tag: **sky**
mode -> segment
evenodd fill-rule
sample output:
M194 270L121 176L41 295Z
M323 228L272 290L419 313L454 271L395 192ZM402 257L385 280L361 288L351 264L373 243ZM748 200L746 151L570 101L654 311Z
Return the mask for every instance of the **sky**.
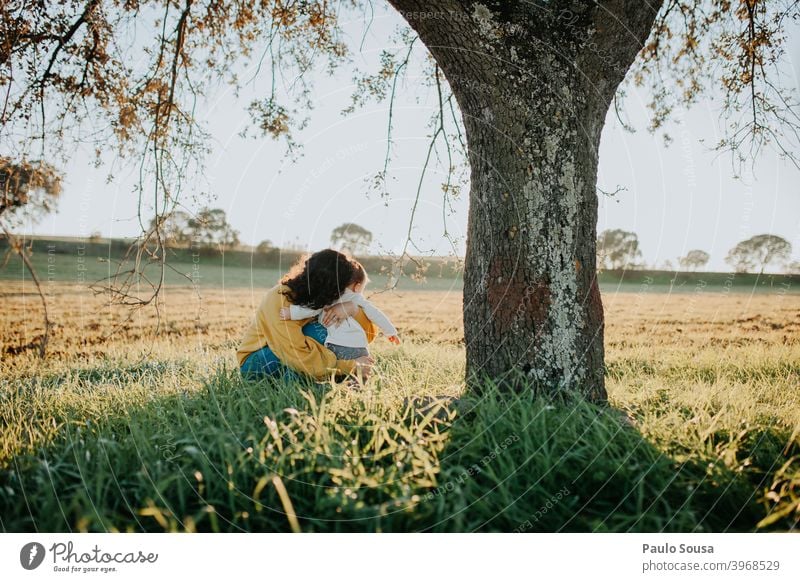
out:
M196 109L213 137L204 179L213 198L206 199L197 192L186 200L191 211L205 205L224 209L246 245L269 239L275 246L298 246L312 251L329 246L331 230L345 222L356 222L374 233L373 253L397 252L402 248L430 133L426 124L437 105L434 93L420 86L413 73L399 90L394 113L395 122L389 200L370 194L366 182L384 163L389 102L372 103L345 117L339 112L348 105L353 91L352 68L344 67L332 78L321 72L314 75L314 110L308 127L297 136L304 154L293 164L284 159L284 146L268 137L242 138L239 134L251 120L245 108L252 98L265 96L262 84L236 94L224 86ZM624 130L614 114L609 114L601 141L598 186L607 192L625 188L612 197L600 195L598 231L616 227L637 232L644 259L649 265L661 266L695 248L710 252L709 270L728 270L723 257L739 241L764 232L782 236L793 244L793 259L800 259L800 170L767 151L758 160L750 180L734 179L730 156L711 151L703 142L714 143L718 137L718 97L710 96L688 111L679 111L667 129L674 141L668 147L660 136L647 132L646 93L632 90L625 100L625 117L638 129L634 134ZM134 187L137 176L135 166L116 172L113 182L107 183L108 166L95 168L88 152L78 149L65 169L66 179L58 211L34 227L35 234L85 236L98 231L105 237L133 237L139 233ZM443 171L432 168L423 186L412 238L420 249L442 255L453 251L451 244L443 235L442 194ZM362 48L353 58L363 69L376 71L377 56L402 18L392 10L377 11ZM459 253L463 253L467 214L467 191L451 205L453 212L446 217L448 231L456 240ZM795 91L800 77L800 34L797 26L789 32L789 51ZM360 20L344 26L357 52L364 26Z

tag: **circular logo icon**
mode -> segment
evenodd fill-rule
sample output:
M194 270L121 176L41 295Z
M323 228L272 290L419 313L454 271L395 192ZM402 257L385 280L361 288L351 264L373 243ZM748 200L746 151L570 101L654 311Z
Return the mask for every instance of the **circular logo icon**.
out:
M45 557L45 549L43 545L37 542L30 542L23 546L20 552L20 562L23 568L27 570L32 570L41 565Z

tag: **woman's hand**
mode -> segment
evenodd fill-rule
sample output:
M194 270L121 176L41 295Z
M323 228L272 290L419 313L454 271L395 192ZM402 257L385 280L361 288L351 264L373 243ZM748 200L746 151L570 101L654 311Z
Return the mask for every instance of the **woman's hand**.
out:
M290 320L291 318L291 313L290 308L286 307L282 307L279 312L279 316L282 321Z
M357 305L351 301L338 303L323 310L323 318L322 322L326 327L339 324L357 313L358 309Z
M401 341L399 337L400 336L395 335L387 337L387 340L396 345L400 345Z
M372 368L374 364L374 359L370 356L361 356L355 360L356 366L354 372L365 380L370 376L372 372Z

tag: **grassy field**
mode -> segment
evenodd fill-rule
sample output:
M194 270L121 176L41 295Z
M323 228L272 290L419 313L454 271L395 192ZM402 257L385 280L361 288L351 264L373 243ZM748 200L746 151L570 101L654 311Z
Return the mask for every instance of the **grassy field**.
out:
M231 250L223 252L209 248L172 248L167 251L168 266L165 270L165 283L175 286L195 287L200 289L235 288L263 288L273 285L295 262L302 255L297 251L273 249L266 254L243 250ZM114 275L121 263L123 272L131 264L122 260L131 243L120 239L93 242L77 239L38 238L30 242L33 251L30 257L38 276L42 281L87 285L106 279ZM456 261L451 258L433 258L422 281L419 277L403 276L397 285L401 289L446 290L460 288L462 283ZM10 253L4 262L0 261L0 281L30 281L30 275L16 253ZM368 257L363 259L375 287L385 286L387 279L381 269L391 269L391 259L378 257ZM160 263L145 265L145 273L152 281L160 278ZM407 262L405 269L406 275L415 275L415 263ZM0 258L5 254L4 241L0 237ZM796 285L800 289L800 277Z
M377 374L361 391L335 384L302 386L242 381L233 356L240 336L260 298L258 289L204 288L201 300L189 289L167 289L157 336L155 314L143 311L130 318L80 287L51 283L45 286L55 310L51 355L43 362L23 347L41 333L39 299L18 281L0 284L3 351L0 386L0 530L13 531L739 531L796 529L800 512L800 298L785 288L757 294L713 292L697 285L688 293L655 293L646 284L633 293L605 291L609 407L600 407L577 401L557 402L528 394L502 395L489 388L479 398L465 391L460 291L435 290L381 294L373 298L394 320L406 341L397 349L381 338L376 342Z
M231 289L248 288L259 289L273 285L300 256L300 252L274 249L265 254L244 250L231 250L221 253L217 250L177 248L167 250L168 266L165 272L166 284L214 291L221 287ZM661 271L635 270L599 272L600 287L604 292L663 293L800 293L800 275ZM40 279L46 282L88 285L112 276L129 246L129 241L114 239L92 242L76 238L59 239L39 237L29 242L33 251L31 259ZM460 291L463 283L459 263L452 257L424 258L428 265L425 273L418 273L414 262L407 262L404 268L407 276L400 278L396 288L402 291L422 290ZM30 281L30 276L18 256L11 252L0 265L0 281ZM375 289L386 287L387 276L382 274L383 270L392 268L389 257L366 257L361 259L370 274ZM160 278L160 265L154 264L145 268L146 275L153 280ZM5 253L4 242L0 237L0 253Z

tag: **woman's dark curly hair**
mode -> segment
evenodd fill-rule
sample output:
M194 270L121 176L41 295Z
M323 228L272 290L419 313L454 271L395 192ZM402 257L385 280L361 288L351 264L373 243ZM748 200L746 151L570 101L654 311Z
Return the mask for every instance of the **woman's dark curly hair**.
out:
M352 262L346 255L332 249L325 249L300 259L280 281L290 288L284 292L292 304L318 309L322 308L335 302L340 297L352 280L354 268Z

